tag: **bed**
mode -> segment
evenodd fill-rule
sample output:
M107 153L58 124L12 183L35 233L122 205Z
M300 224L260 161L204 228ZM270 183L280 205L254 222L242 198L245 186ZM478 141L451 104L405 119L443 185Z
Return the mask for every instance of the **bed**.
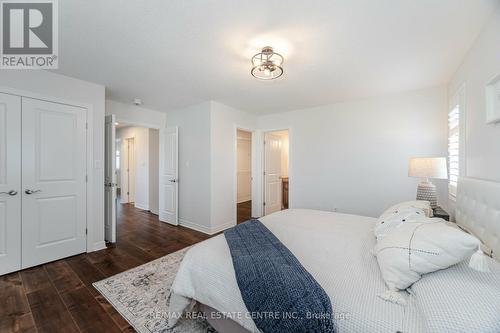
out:
M330 298L335 315L336 332L429 332L428 318L416 294L408 293L405 306L383 301L378 295L387 289L372 251L376 242L372 231L376 218L312 210L289 209L259 219L292 253L323 288ZM195 246L186 254L173 285L169 311L184 311L196 302L207 315L216 310L224 315L224 319L216 320L209 315L208 321L220 332L259 332L253 320L244 314L248 313L237 282L229 248L223 234ZM460 179L457 199L456 216L457 224L482 239L491 255L497 259L500 252L500 184L468 178Z

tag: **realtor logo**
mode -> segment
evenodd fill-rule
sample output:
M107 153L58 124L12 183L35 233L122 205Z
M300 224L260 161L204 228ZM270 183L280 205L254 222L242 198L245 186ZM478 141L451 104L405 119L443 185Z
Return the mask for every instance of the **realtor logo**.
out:
M1 46L0 53L1 57L0 68L19 69L54 69L58 68L58 49L57 0L24 1L0 0L1 36Z

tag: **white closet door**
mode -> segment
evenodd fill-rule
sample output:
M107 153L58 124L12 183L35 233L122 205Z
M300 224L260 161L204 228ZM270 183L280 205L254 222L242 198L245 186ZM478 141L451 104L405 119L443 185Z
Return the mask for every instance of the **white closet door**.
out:
M23 97L22 102L22 205L22 269L27 267L85 252L86 246L86 109Z
M21 165L21 97L0 93L0 275L21 269L21 197L20 193Z

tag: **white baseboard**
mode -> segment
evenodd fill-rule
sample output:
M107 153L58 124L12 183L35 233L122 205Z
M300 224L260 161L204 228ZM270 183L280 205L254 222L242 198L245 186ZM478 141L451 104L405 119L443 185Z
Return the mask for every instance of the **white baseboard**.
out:
M87 253L97 251L102 250L107 248L105 241L102 241L94 243L93 248L87 251Z
M149 206L145 204L137 203L135 203L134 206L136 208L143 210L149 211Z
M236 221L232 220L228 222L220 225L214 228L211 228L211 235L218 233L232 227L236 226Z
M179 218L179 225L184 227L198 231L209 235L212 235L220 232L236 225L235 221L233 220L229 222L225 223L214 228L210 228L204 225L203 225L189 221L185 219Z
M203 225L189 221L185 219L179 218L179 225L191 229L210 235L210 228L204 225Z
M239 199L237 202L237 203L248 202L246 201L251 201L252 197L250 196L246 197L244 197Z

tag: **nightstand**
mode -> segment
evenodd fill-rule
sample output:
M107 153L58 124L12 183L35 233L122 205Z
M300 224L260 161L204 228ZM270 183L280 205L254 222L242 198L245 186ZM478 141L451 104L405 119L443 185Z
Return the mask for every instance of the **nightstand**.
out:
M451 220L449 215L445 210L440 207L437 207L433 209L433 213L434 217L439 218L441 218L447 221Z

